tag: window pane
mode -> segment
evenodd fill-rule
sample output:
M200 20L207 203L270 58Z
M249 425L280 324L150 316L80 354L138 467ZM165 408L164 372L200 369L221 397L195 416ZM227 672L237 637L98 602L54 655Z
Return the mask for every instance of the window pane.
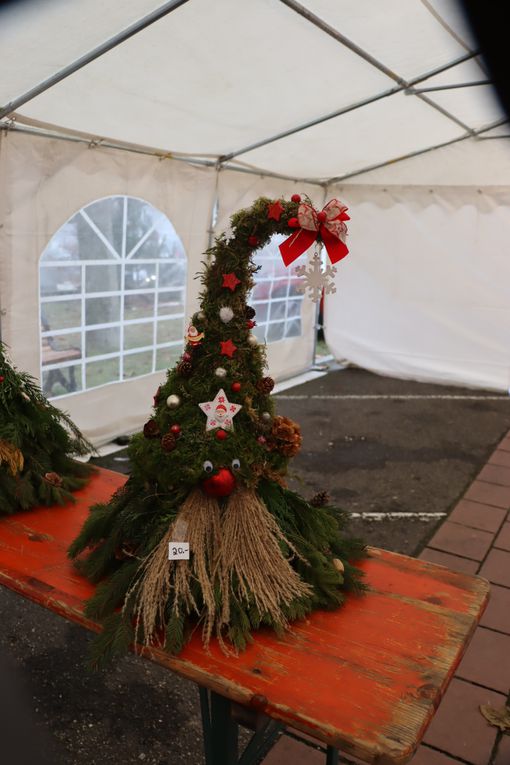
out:
M270 320L272 321L286 318L285 317L285 313L286 301L277 301L279 302L274 302L270 304Z
M77 247L72 259L87 260L116 260L115 256L91 227L88 221L80 213L73 217L71 222L75 229Z
M287 317L290 318L300 317L301 313L302 300L289 300L287 304Z
M81 299L53 302L45 302L41 304L41 328L43 332L51 330L71 328L81 326Z
M134 199L128 199L128 213L126 239L126 251L129 257L137 258L154 259L185 257L182 243L170 221L163 213L142 200ZM154 229L140 246L130 255L143 237L153 226Z
M179 314L184 313L184 290L173 290L171 291L160 292L158 295L158 315Z
M152 206L141 200L129 197L127 207L126 247L126 253L129 254L138 243L145 233L150 229L153 224L153 220L151 214Z
M81 267L63 267L53 267L49 268L41 267L40 272L40 293L42 297L50 296L81 293Z
M105 236L108 241L112 244L116 252L120 255L122 251L122 239L124 204L124 197L117 196L99 200L87 206L84 210L98 228Z
M179 340L183 341L184 329L184 323L182 319L176 320L162 320L158 321L157 338L157 344L161 344Z
M111 382L115 382L119 380L119 358L111 358L113 359L108 359L87 363L86 368L86 388L92 388Z
M262 303L253 304L253 308L257 311L256 312L255 320L259 323L263 323L267 321L268 309L268 305L267 301Z
M285 322L279 322L274 324L270 324L268 327L267 338L267 343L277 341L283 338L284 332Z
M121 265L88 265L86 268L86 293L117 291L121 289L120 279L121 279Z
M157 349L156 354L156 370L162 370L173 366L179 358L182 353L183 345L181 346L174 346L169 348Z
M44 394L50 397L60 396L79 391L82 389L81 382L81 368L79 364L59 369L43 370L42 375L42 387Z
M127 294L124 299L124 320L152 317L154 314L154 306L155 294Z
M250 298L254 301L264 301L269 299L271 291L271 282L267 281L256 282L252 293Z
M264 342L266 338L267 326L267 324L258 324L253 330L253 332L259 341L260 342Z
M181 262L163 263L159 264L159 278L158 285L161 287L181 287L185 285L186 279L186 261L179 261Z
M89 325L117 322L120 320L120 297L112 297L90 298L86 300L86 324Z
M119 327L94 330L90 330L86 332L86 356L88 357L107 354L120 351L120 332Z
M125 266L125 289L148 289L156 287L156 268L154 264L130 264Z
M42 365L54 364L81 359L81 332L75 333L74 332L69 334L53 336L46 336L42 338L41 343Z
M41 263L48 261L54 261L79 260L79 248L77 234L77 229L75 221L76 215L71 220L62 226L59 230L52 238L45 249L41 257Z
M153 370L152 365L153 355L152 351L148 351L141 353L131 354L124 356L124 379L132 378L151 373Z
M124 328L124 349L127 350L139 347L153 346L153 323L151 322L139 324L127 325Z

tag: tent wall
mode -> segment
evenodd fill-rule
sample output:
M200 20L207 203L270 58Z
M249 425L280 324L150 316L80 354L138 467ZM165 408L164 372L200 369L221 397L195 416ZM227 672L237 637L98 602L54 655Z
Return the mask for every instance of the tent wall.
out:
M375 372L405 378L507 390L510 384L510 281L508 277L508 248L505 243L510 240L510 187L468 187L354 186L330 188L330 196L338 196L348 204L352 218L349 226L351 255L340 264L336 294L327 298L325 309L326 339L334 354Z
M40 371L39 260L52 235L79 209L99 198L119 194L142 198L167 215L182 241L188 257L187 312L188 317L197 309L200 281L194 278L201 266L208 241L213 205L219 193L220 207L217 231L224 230L231 214L241 206L248 205L260 194L276 196L289 195L296 190L296 184L232 172L217 174L213 168L190 166L185 163L127 152L16 133L7 133L0 137L0 219L0 298L2 339L9 345L14 363L39 379ZM120 383L115 383L57 398L58 405L68 411L87 436L98 446L117 435L137 429L147 418L153 394L164 375L160 372ZM305 299L302 311L303 335L268 345L269 372L280 379L304 370L313 360L314 305ZM323 192L320 187L299 186L301 193L319 194L321 200Z

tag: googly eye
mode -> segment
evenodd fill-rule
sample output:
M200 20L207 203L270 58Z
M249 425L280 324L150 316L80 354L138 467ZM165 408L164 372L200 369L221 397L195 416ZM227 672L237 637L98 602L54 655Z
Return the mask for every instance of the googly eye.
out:
M212 473L214 469L213 463L211 461L207 460L203 462L203 470L207 473Z
M240 468L240 460L238 459L234 459L231 464L232 464L232 468L235 470L239 470Z

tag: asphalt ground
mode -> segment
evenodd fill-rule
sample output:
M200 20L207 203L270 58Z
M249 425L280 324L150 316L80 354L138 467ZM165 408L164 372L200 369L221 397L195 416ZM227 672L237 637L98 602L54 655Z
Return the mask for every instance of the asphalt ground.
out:
M363 537L368 543L409 554L417 554L455 504L510 426L510 397L487 392L383 378L357 369L334 372L277 395L279 412L300 422L303 434L303 450L293 462L292 486L307 497L326 489L334 502L359 516L350 522L350 532ZM0 587L0 741L10 740L10 748L2 747L1 765L133 765L197 765L203 761L197 689L190 683L140 658L129 656L108 671L90 674L83 667L90 636L86 631ZM122 451L96 461L104 466L126 472L129 466Z

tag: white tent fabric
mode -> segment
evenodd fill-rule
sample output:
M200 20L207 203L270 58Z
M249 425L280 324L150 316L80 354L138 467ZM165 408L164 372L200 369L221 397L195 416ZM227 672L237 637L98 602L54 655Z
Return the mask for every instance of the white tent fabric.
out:
M424 89L484 82L489 78L455 0L241 0L190 0L31 99L21 96L163 4L161 0L128 0L110 4L97 0L28 0L4 10L0 15L1 104L6 105L0 142L1 212L0 306L4 311L2 333L19 365L39 376L38 260L52 234L83 205L110 194L134 194L167 214L182 240L190 262L187 314L196 306L198 283L192 278L207 246L216 210L215 233L224 229L230 214L262 194L275 197L307 192L318 208L336 194L351 208L350 256L339 265L338 292L326 300L327 339L335 354L386 374L504 389L508 388L508 265L504 254L510 179L508 137L509 129L489 84L420 92ZM141 424L157 374L63 398L61 403L97 443ZM314 306L302 304L302 335L279 341L267 347L271 372L281 378L305 369L313 359Z

